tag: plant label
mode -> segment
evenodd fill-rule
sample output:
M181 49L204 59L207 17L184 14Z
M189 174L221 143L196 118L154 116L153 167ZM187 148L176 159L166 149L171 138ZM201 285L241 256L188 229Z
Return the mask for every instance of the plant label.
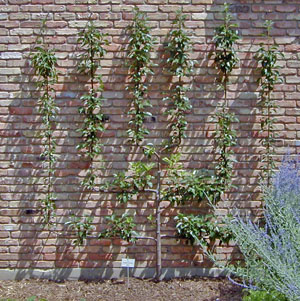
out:
M135 264L135 259L123 258L122 260L121 267L133 268Z

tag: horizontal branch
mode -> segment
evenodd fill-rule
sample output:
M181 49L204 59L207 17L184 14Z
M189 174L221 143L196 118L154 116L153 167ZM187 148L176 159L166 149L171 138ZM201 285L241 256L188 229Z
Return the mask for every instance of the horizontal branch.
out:
M158 190L152 189L144 189L144 192L150 192L158 194Z
M160 152L162 152L168 149L175 148L180 146L180 143L177 143L175 144L168 145L164 146L161 150L160 148Z
M106 239L119 239L121 238L117 236L111 237L106 237L100 238L97 236L89 236L86 238L93 239L99 239L97 240ZM140 239L150 239L156 241L156 238L152 237L144 236L134 236L131 238ZM126 241L125 239L124 241Z
M179 237L175 235L162 235L161 238L174 238L178 239Z
M110 190L106 189L99 189L99 192L110 193L120 193L123 191L115 189L114 191L114 189Z
M156 241L156 238L152 237L144 236L135 236L132 238L141 239L150 239Z

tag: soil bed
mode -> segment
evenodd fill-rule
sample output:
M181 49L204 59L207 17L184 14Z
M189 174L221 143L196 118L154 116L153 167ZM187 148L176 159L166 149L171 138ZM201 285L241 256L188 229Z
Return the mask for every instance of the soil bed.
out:
M175 279L158 283L151 280L143 280L130 278L129 289L127 289L127 279L97 282L67 281L62 283L58 283L46 280L1 281L0 282L0 300L26 300L32 296L36 296L35 301L42 299L49 301L63 301L68 300L85 301L104 300L115 301L171 301L186 301L190 300L197 301L240 301L242 297L242 293L240 288L230 283L227 279L221 278L216 279L210 278Z

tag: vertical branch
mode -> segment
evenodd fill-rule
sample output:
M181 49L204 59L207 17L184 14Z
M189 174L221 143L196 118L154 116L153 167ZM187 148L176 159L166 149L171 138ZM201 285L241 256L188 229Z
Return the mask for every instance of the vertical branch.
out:
M186 94L189 89L183 84L183 77L190 75L193 69L193 61L190 60L189 56L189 52L191 48L191 40L188 34L185 30L185 25L186 15L183 15L181 11L177 11L175 20L173 22L175 28L170 32L169 37L170 38L166 48L168 56L167 63L167 70L172 76L177 78L178 80L175 86L171 91L172 96L163 98L164 101L170 101L172 106L168 111L167 114L171 116L170 129L171 127L170 142L168 148L180 145L182 140L185 136L185 132L187 128L187 123L185 115L191 108L190 101Z
M150 28L147 24L147 20L145 14L140 12L138 9L135 9L135 14L133 22L128 28L130 33L130 38L128 47L129 69L131 84L126 88L132 92L132 107L127 114L131 116L129 123L129 130L127 131L131 143L138 145L141 143L144 138L149 132L144 126L144 121L147 116L151 116L150 112L145 111L145 107L151 107L150 101L145 98L147 91L146 76L154 73L151 69L152 65L150 57L150 54L153 49L153 39L150 33Z
M160 280L162 267L162 258L161 237L161 170L160 157L157 158L158 162L157 181L156 202L156 262L156 276L157 280Z
M54 164L56 160L55 152L56 150L56 143L53 137L53 127L55 123L54 119L57 115L58 109L53 98L50 93L53 92L52 85L57 82L57 71L55 66L57 61L53 50L49 50L47 45L42 44L43 39L39 42L40 45L34 48L34 54L32 54L32 64L35 71L35 74L39 76L39 80L37 86L42 94L40 97L38 102L39 106L39 112L42 116L42 123L44 128L41 133L42 138L44 141L44 149L41 156L47 163L47 175L44 182L47 186L47 190L45 198L41 200L42 207L41 209L43 217L43 222L48 226L54 223L53 219L55 216L55 198L53 192L53 184Z
M169 57L167 60L167 71L173 76L177 78L177 82L174 88L171 90L172 96L162 99L165 101L167 100L171 102L172 107L168 112L171 117L171 122L170 126L171 130L170 136L170 140L160 151L161 154L164 150L180 146L182 140L185 136L185 132L187 128L187 122L185 116L186 112L191 109L189 98L186 95L188 88L184 86L183 77L189 75L191 72L193 67L193 63L189 58L189 51L191 47L191 41L184 29L184 22L186 17L181 11L177 11L175 19L173 23L176 28L171 31L169 35L170 39L166 48ZM172 162L166 158L162 158L160 154L154 152L157 159L158 168L157 175L156 200L156 279L160 281L162 268L161 223L161 209L162 193L165 197L166 191L162 190L162 177L161 161ZM178 149L176 154L174 156L179 159ZM172 173L171 169L166 172Z
M101 154L102 150L102 145L98 136L99 132L103 132L104 130L102 107L103 99L100 95L98 98L97 92L101 95L103 91L103 83L101 75L96 74L101 67L100 63L106 52L104 46L109 44L105 34L101 33L94 25L92 22L89 22L84 30L79 33L79 37L77 41L80 45L83 51L79 57L80 59L80 63L78 67L79 72L88 75L90 79L90 87L89 92L81 97L83 104L79 109L79 113L85 116L84 120L83 127L77 131L81 133L83 140L77 147L77 149L85 151L85 154L90 161L90 165L86 176L82 183L83 186L88 189L94 189L96 184L97 170L94 165L94 162L97 156ZM73 218L66 223L75 233L77 237L73 242L76 245L82 245L87 237L94 229L92 225L93 218L85 216L83 217L73 217Z
M216 51L215 49L214 59L216 66L220 74L220 87L224 92L224 101L220 110L216 113L217 127L215 134L216 151L219 155L218 163L216 166L216 180L222 193L224 193L227 189L231 187L232 168L233 162L232 156L233 152L230 148L236 144L236 132L232 128L232 123L238 121L234 114L229 112L227 89L231 72L238 62L238 58L235 49L235 43L239 38L237 31L234 29L237 25L231 23L231 16L229 12L229 7L226 3L224 6L224 23L220 26L216 28L215 35L213 39L215 43Z
M47 195L50 196L52 189L52 183L51 179L52 173L52 160L51 155L52 151L55 151L55 149L52 149L51 144L51 138L50 131L47 135L47 140L48 138L47 144L48 142L48 149L49 153L47 157L48 163L47 161L48 182L47 180L48 185L47 190ZM48 126L47 127L47 131L51 130L51 127L50 118L49 114L46 114L45 118L47 119L46 122ZM47 77L46 80L46 98L49 99L49 82ZM47 221L50 221L51 216L51 212L49 210L46 215L47 215Z
M272 93L276 84L283 81L281 77L280 77L278 61L279 57L283 57L283 54L278 49L277 45L270 46L271 42L271 38L270 33L273 23L269 20L265 22L266 36L268 40L267 47L262 43L255 57L260 65L258 69L260 73L260 76L258 80L260 87L260 102L262 109L262 113L265 117L261 122L261 132L266 132L266 137L261 139L262 144L265 148L265 152L262 156L262 160L265 164L262 169L261 180L270 186L275 167L274 157L273 159L274 151L274 146L276 134L274 127L274 120L272 117L272 113L276 112L277 105L272 98Z
M80 73L87 74L90 76L90 80L91 86L89 92L80 98L83 102L83 106L79 108L79 113L85 115L83 127L78 131L82 134L83 141L76 147L80 150L85 150L86 155L90 161L89 169L85 178L82 182L83 186L88 189L93 189L96 184L96 171L94 167L94 161L101 152L102 150L102 146L98 137L98 133L104 131L102 107L103 97L97 97L97 92L101 94L103 91L103 82L101 76L96 76L97 70L101 68L100 61L106 53L106 51L103 46L109 44L105 34L103 34L96 29L93 23L89 23L86 29L80 32L78 40L84 52L80 56L80 63L78 69ZM97 89L94 87L98 85Z

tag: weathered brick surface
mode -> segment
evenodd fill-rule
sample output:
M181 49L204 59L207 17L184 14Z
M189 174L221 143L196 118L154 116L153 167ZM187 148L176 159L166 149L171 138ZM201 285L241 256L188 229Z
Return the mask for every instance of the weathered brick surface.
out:
M125 88L128 81L127 70L124 61L127 38L124 28L132 21L132 9L137 6L148 15L153 34L158 39L152 57L157 65L154 76L149 78L150 84L149 96L153 105L152 112L156 120L148 120L146 125L150 130L149 140L160 144L166 132L167 119L162 113L167 110L161 92L169 90L172 79L162 71L162 52L167 33L171 29L176 10L182 8L187 17L186 24L194 43L191 57L197 61L194 76L189 79L191 86L190 96L193 108L187 118L189 122L187 137L183 142L184 166L191 169L214 168L213 133L215 126L211 119L223 94L217 91L216 72L208 53L213 49L212 38L215 27L222 23L222 0L105 0L101 1L47 0L10 0L0 4L0 197L0 268L105 267L117 267L125 253L136 259L138 267L154 267L155 246L152 240L140 240L134 246L118 239L106 240L89 239L85 247L77 248L71 246L72 238L63 224L72 212L79 216L86 214L94 216L94 223L97 231L103 230L105 216L114 213L120 214L126 211L136 214L138 230L147 235L156 235L153 227L147 223L147 216L153 213L154 203L149 194L131 203L128 207L116 204L114 194L90 193L84 192L79 184L88 168L88 162L78 154L76 146L80 141L80 135L76 131L81 125L82 119L77 110L80 104L80 96L88 89L87 78L78 74L76 67L79 48L76 42L79 30L84 28L89 17L94 20L94 24L107 33L111 43L102 64L102 69L105 91L104 113L110 117L101 141L104 145L103 161L99 161L99 183L111 175L114 171L128 168L127 160L140 160L137 150L126 143L127 112L129 103L129 95ZM273 95L279 105L276 123L278 133L276 159L280 160L287 151L295 153L299 146L300 114L298 102L300 95L299 35L300 5L298 1L265 0L257 1L230 0L233 16L238 25L242 40L238 41L239 67L234 70L228 94L230 106L240 119L240 123L235 125L239 135L238 144L234 149L237 162L234 168L234 182L237 186L221 203L219 213L225 215L227 207L236 205L258 212L260 208L258 182L262 148L260 139L263 135L259 130L262 116L257 108L258 96L256 62L253 57L263 39L261 35L264 21L271 18L275 22L272 34L286 56L280 63L284 81L277 86ZM35 42L43 17L48 19L45 41L54 47L58 58L59 82L55 86L57 102L60 108L54 135L57 139L58 159L55 184L57 199L57 217L59 224L56 232L43 231L38 212L39 200L45 191L42 177L46 175L39 157L42 148L38 134L42 124L37 108L38 93L35 84L37 80L30 65L29 54ZM197 247L186 246L184 240L163 239L163 267L210 266ZM203 213L207 210L196 205L183 208L171 208L165 203L166 208L162 215L164 234L174 234L174 216L179 212ZM223 260L237 251L232 245L217 249L218 259Z

